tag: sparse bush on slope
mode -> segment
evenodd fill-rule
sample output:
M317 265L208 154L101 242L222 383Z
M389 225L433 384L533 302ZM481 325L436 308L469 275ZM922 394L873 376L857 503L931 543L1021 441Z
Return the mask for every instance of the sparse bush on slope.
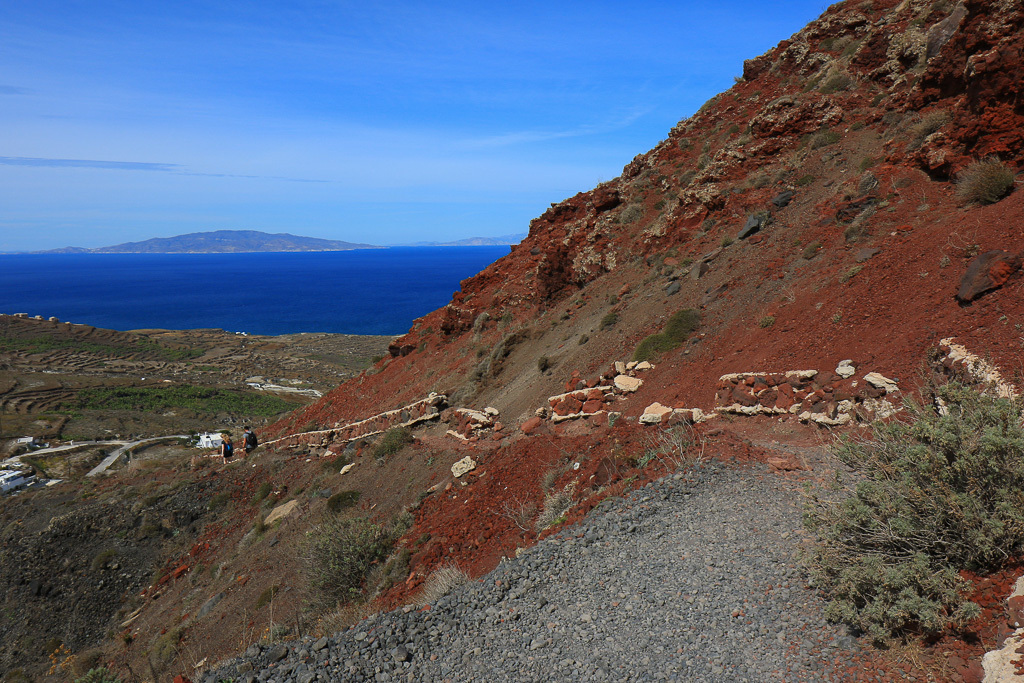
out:
M343 520L336 518L330 518L306 534L305 568L309 584L310 602L315 608L328 609L353 601L360 596L365 578L373 563L386 558L397 535L397 530L373 523L366 519Z
M938 633L951 625L963 625L979 613L978 606L965 599L971 585L960 576L960 570L991 571L1024 552L1024 434L1020 422L1022 402L987 397L959 384L949 384L936 391L947 410L943 416L928 408L908 404L911 420L874 424L872 440L845 439L836 447L837 456L861 477L846 499L835 501L812 497L806 513L807 526L819 533L821 541L806 558L814 582L829 598L825 616L862 630L880 645L912 632Z
M374 451L374 456L379 459L383 459L400 451L407 445L413 442L412 432L406 427L395 427L386 431L376 445Z
M700 320L699 313L691 309L686 309L677 312L670 317L662 333L647 337L638 345L633 355L633 360L638 361L649 360L664 352L680 347L698 327Z
M957 181L957 192L960 198L968 203L991 204L996 203L1010 192L1013 187L1015 174L1011 168L997 159L991 158L980 161L974 162L961 173Z

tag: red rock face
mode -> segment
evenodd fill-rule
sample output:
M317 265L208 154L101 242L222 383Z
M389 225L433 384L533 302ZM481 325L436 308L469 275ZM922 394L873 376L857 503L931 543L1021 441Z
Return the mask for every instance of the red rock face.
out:
M1013 255L1001 250L993 250L980 255L970 263L962 280L956 296L959 301L963 303L971 302L986 292L1002 287L1021 267L1021 257Z

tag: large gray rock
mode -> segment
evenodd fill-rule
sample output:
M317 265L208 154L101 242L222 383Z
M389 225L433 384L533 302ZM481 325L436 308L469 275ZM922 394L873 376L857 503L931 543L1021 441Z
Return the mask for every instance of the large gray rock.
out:
M759 214L749 216L737 236L737 239L742 240L760 230L764 223L765 217Z
M790 190L786 190L772 199L772 204L778 208L783 208L789 204L795 196L794 192Z

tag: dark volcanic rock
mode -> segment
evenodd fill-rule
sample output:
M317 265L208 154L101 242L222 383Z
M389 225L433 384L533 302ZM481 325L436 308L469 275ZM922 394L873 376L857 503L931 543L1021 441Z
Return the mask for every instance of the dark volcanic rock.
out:
M992 250L978 256L969 264L966 272L962 279L956 297L961 303L966 303L974 300L984 293L1002 286L1021 266L1021 257L1001 250Z
M772 199L772 204L778 208L783 208L789 204L796 195L793 191L788 190L781 193Z

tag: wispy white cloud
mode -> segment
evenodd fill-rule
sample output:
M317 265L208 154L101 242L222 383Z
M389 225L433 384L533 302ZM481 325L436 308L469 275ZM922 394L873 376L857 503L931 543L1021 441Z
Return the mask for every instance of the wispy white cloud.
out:
M332 181L320 179L295 178L280 176L268 176L243 174L194 172L186 170L179 164L152 162L118 161L28 157L12 157L0 156L0 165L58 168L80 168L131 171L162 172L188 176L272 180L306 183L324 183Z
M608 134L626 128L650 112L652 108L648 107L641 109L637 109L622 118L604 123L581 125L571 129L548 131L534 130L516 131L473 139L465 142L467 148L477 148L501 147L550 141L588 136Z

